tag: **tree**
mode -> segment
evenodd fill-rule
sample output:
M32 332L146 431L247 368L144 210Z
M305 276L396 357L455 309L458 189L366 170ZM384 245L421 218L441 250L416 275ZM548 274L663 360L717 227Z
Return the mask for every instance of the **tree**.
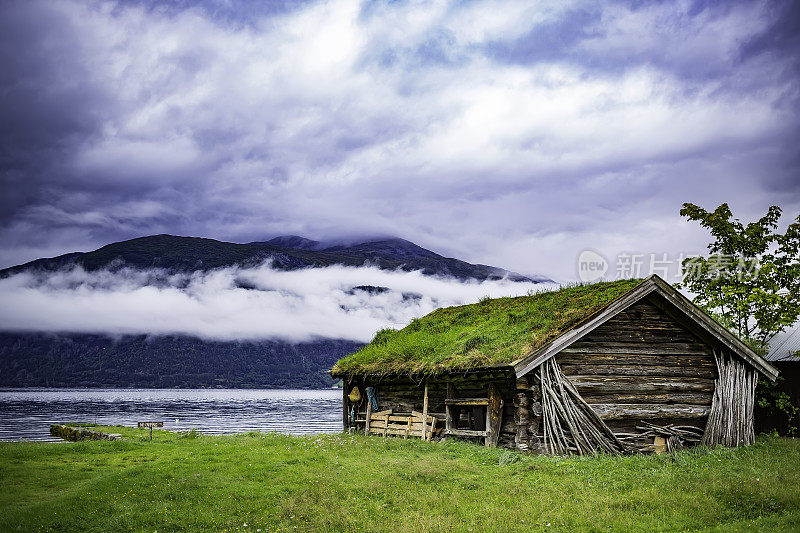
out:
M709 255L705 257L692 257L683 261L684 280L678 286L696 294L694 301L760 353L766 353L769 341L772 337L794 323L800 315L800 214L783 234L776 232L782 211L778 206L771 206L767 213L757 221L745 224L734 218L728 205L724 203L711 212L690 203L684 203L680 214L708 229L715 240L708 245Z

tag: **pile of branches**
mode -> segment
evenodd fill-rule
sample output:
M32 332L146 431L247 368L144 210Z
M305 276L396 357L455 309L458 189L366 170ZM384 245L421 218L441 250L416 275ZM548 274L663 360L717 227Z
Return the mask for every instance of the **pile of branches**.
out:
M539 367L538 377L541 385L542 397L543 431L545 445L549 453L561 455L584 454L600 452L615 454L625 453L627 448L588 404L584 400L569 380L561 371L555 360L551 358Z
M630 447L638 447L640 450L647 451L654 449L655 445L651 443L654 437L659 436L665 439L667 452L672 452L680 450L687 446L696 445L700 443L703 437L703 430L694 426L679 426L670 424L662 426L650 423L645 421L641 421L641 425L637 425L636 429L640 431L639 433L620 436L620 440ZM648 444L640 444L637 446L637 441L640 443L645 440Z
M718 372L712 404L711 412L708 419L703 443L710 446L721 444L729 447L752 444L755 439L753 413L755 398L755 391L758 379L758 373L752 368L731 356L715 350L714 354Z

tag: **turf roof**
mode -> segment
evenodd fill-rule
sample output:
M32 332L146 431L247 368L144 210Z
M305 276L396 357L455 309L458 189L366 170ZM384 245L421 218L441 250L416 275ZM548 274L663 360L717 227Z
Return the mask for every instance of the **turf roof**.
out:
M475 304L437 309L424 317L414 320L402 330L380 330L372 342L360 350L339 360L331 371L333 375L354 374L386 374L401 373L431 375L482 367L511 365L598 313L615 300L640 284L643 280L634 279L563 287L559 290L542 292L527 296L487 299Z

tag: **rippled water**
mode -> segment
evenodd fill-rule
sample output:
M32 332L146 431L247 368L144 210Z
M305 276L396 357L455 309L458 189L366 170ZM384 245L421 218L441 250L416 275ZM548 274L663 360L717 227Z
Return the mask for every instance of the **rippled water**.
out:
M49 424L64 422L95 422L99 424L135 426L138 421L163 421L166 430L186 430L195 428L204 433L223 434L257 431L273 431L296 434L321 433L334 433L342 430L341 390L253 390L231 389L0 389L0 440L57 440L49 436Z

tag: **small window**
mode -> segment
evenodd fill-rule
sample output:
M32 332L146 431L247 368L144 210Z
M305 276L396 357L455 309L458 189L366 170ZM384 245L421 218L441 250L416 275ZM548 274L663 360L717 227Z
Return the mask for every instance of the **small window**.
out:
M455 412L454 417L455 429L460 429L480 431L486 431L487 406L472 406L470 407L454 407Z

